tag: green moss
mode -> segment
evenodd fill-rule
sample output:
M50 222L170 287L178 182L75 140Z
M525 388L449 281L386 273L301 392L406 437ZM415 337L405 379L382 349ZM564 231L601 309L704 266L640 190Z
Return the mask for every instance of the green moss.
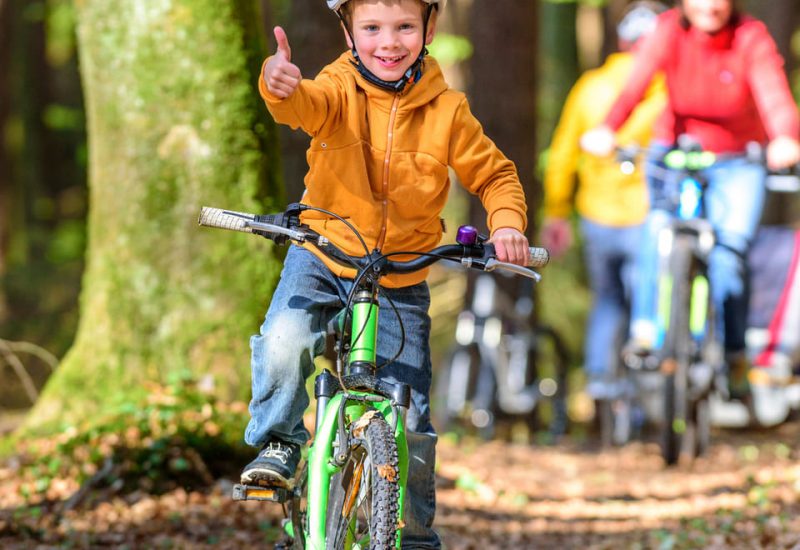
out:
M273 125L260 101L255 85L261 56L256 19L247 16L254 8L246 1L180 0L166 4L122 3L97 1L77 2L82 75L86 98L91 166L88 258L81 299L81 319L75 344L52 379L29 419L29 427L49 424L54 419L79 417L103 409L126 395L143 392L147 381L162 381L178 370L215 374L220 396L243 396L249 387L248 339L258 326L280 270L280 260L266 243L250 236L199 228L196 221L202 205L263 213L283 203Z

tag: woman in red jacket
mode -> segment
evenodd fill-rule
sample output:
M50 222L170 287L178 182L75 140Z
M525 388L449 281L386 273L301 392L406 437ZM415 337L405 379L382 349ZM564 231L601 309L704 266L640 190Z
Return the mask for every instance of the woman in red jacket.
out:
M742 153L750 141L766 145L767 165L774 170L800 162L800 119L783 68L783 60L763 23L737 10L733 0L680 0L678 7L661 14L655 31L642 43L631 78L602 125L584 134L581 144L589 152L600 155L610 155L615 144L614 132L626 119L642 96L655 73L660 70L665 74L669 97L668 105L655 128L650 164L649 186L651 209L646 225L647 234L639 262L638 281L633 298L631 341L636 348L652 349L660 344L656 328L656 234L669 221L672 201L668 182L652 177L662 171L652 168L681 134L689 134L706 150L718 153ZM710 185L706 193L708 216L717 233L719 242L710 257L710 273L715 302L724 326L725 346L730 367L743 363L745 344L744 338L747 300L744 258L759 221L764 199L765 168L759 163L739 158L720 161L705 172Z

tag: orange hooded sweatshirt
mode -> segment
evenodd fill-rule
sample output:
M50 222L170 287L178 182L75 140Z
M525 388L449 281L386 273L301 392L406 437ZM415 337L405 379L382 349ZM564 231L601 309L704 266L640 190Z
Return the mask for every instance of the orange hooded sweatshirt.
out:
M293 94L283 100L269 93L263 78L259 78L259 91L276 122L302 129L312 137L307 156L309 170L305 178L304 203L331 211L345 218L358 229L370 250L377 247L384 253L403 251L428 251L439 244L442 234L440 215L445 205L449 188L448 166L453 168L466 189L479 196L488 214L487 223L491 232L503 226L524 231L526 223L525 197L514 166L484 133L480 124L470 111L465 95L449 88L436 61L428 56L421 80L399 93L389 92L368 83L351 63L352 55L348 51L322 70L314 80L303 79ZM350 255L363 256L365 252L351 231L340 221L314 211L305 211L301 220ZM416 273L389 275L381 280L385 287L401 287L416 284L426 279L427 269ZM352 278L356 273L329 260L312 246L307 246L338 276Z

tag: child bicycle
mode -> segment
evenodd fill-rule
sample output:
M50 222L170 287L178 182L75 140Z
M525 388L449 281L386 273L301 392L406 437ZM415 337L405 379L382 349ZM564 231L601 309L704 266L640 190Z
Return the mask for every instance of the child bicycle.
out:
M497 261L492 244L478 242L476 230L461 227L456 244L440 246L428 252L400 252L388 254L365 250L365 257L351 257L299 221L299 213L305 210L316 210L341 220L363 242L353 226L335 214L303 204L291 204L285 212L273 215L259 215L202 207L200 225L256 234L280 243L309 244L340 265L357 268L353 289L346 304L327 327L334 336L337 354L334 373L325 369L315 380L316 411L315 436L306 461L298 470L292 488L244 485L235 485L233 499L288 503L286 530L292 540L292 548L339 549L400 547L405 493L409 465L404 418L410 404L410 387L406 384L388 382L377 377L378 299L381 277L390 273L412 273L441 260L459 262L464 266L490 272L499 269L537 280L541 277L530 269ZM545 266L548 259L547 250L531 247L531 267ZM389 257L403 254L417 257L407 261L393 261Z
M566 432L568 420L566 403L568 358L565 343L552 327L532 323L533 298L532 288L523 281L515 299L510 296L505 274L480 274L476 280L469 307L459 314L455 334L456 343L448 353L439 371L435 388L438 428L444 432L462 424L485 439L494 437L499 424L505 421L524 420L531 435L546 425L551 437L557 438ZM545 403L549 404L547 414L542 410Z

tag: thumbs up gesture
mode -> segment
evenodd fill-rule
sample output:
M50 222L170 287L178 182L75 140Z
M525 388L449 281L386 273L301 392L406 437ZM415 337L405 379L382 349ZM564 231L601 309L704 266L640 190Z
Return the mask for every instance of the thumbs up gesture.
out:
M281 27L277 26L274 29L274 34L277 44L277 49L275 54L271 56L265 65L263 72L263 78L268 89L272 94L282 99L290 96L298 86L302 76L299 68L291 62L291 50L286 33Z

